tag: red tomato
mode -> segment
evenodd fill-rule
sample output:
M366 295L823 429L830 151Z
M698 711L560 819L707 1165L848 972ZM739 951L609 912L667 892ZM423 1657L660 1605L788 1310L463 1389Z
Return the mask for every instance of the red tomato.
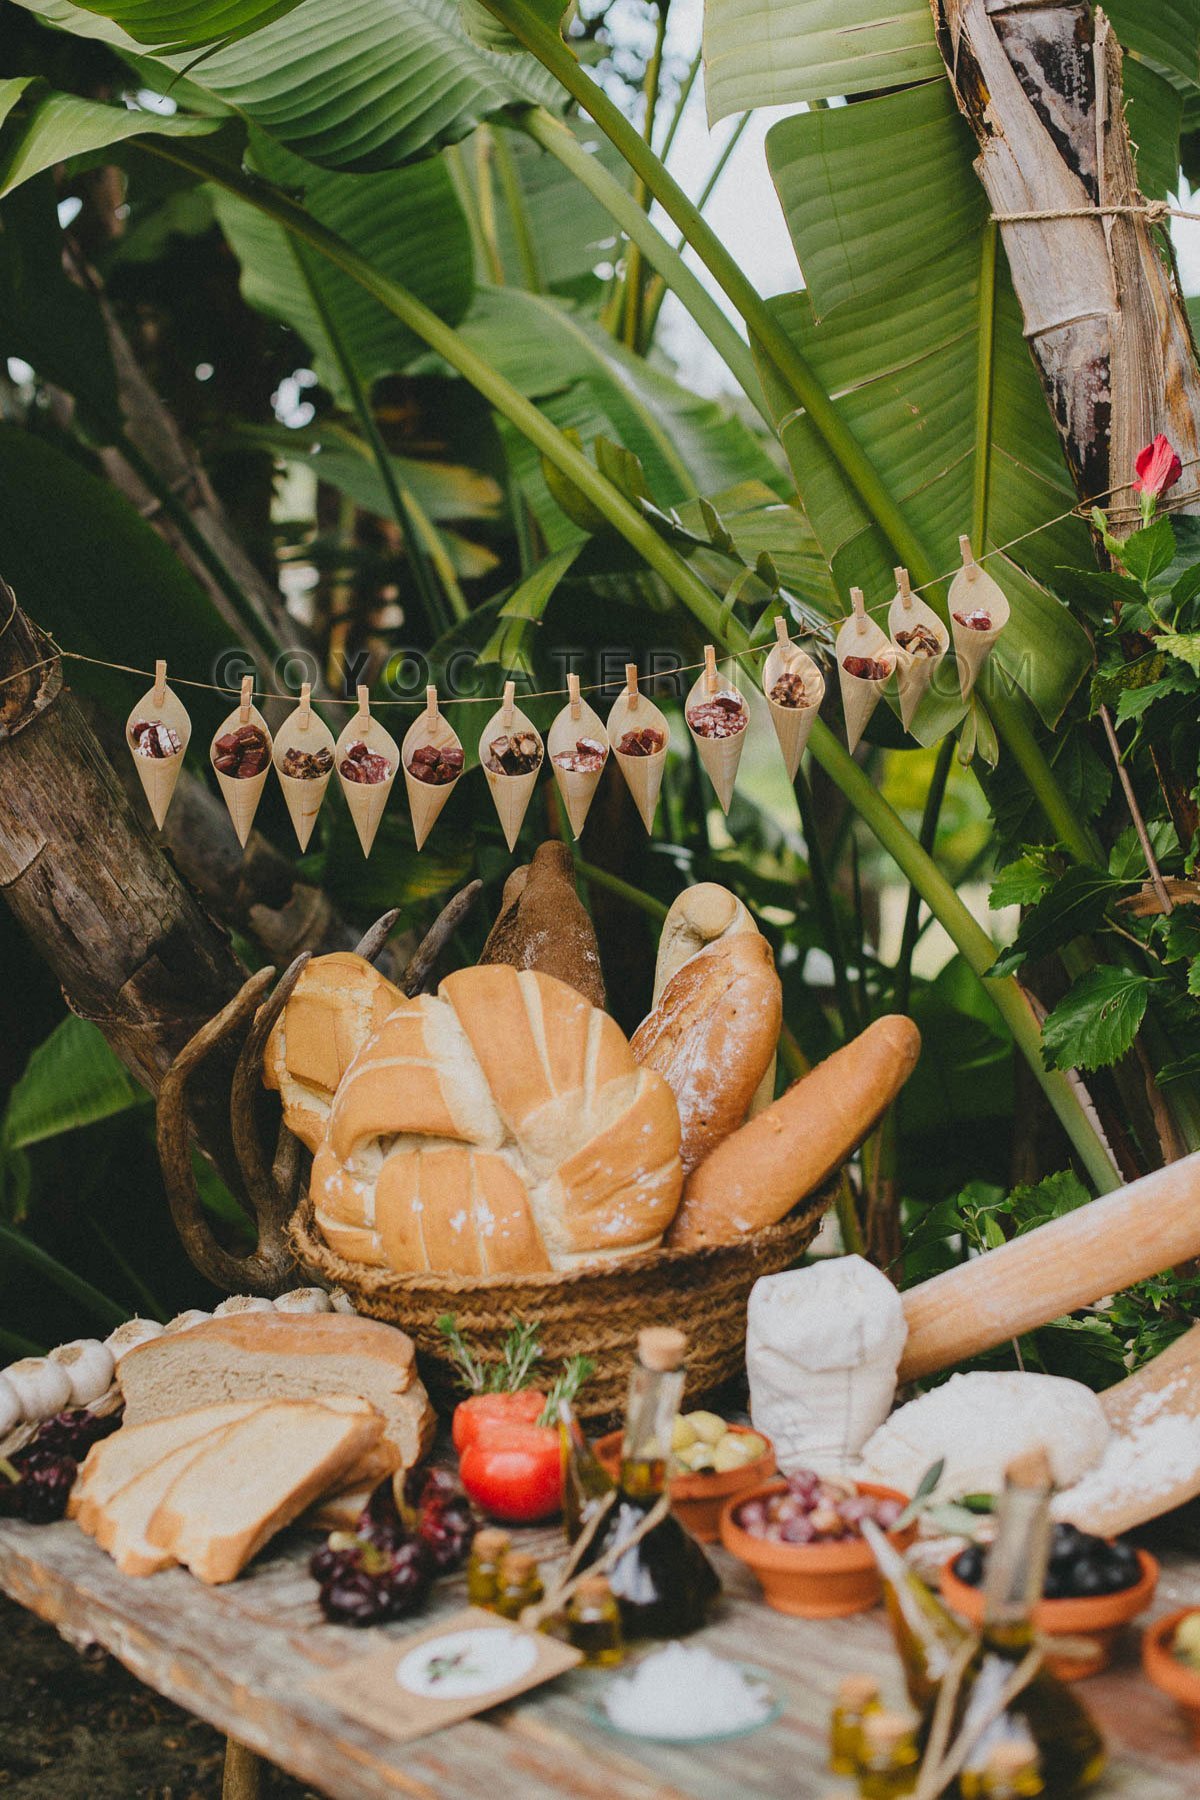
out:
M546 1403L546 1393L533 1388L525 1388L512 1392L499 1392L474 1395L459 1404L455 1410L452 1423L452 1437L456 1451L461 1455L478 1434L480 1427L485 1424L513 1424L536 1425Z
M480 1424L460 1455L460 1478L468 1496L490 1516L510 1523L528 1523L551 1517L562 1509L562 1478L558 1430L526 1422L497 1420Z

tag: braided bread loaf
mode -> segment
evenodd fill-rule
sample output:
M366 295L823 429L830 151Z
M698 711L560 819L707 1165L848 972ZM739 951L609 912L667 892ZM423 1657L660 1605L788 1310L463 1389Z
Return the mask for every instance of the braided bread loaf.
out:
M533 1273L635 1254L657 1245L674 1215L682 1186L679 1115L669 1087L657 1072L638 1068L620 1028L573 989L550 976L497 964L461 969L442 982L437 994L404 1001L351 1064L336 1094L328 1134L314 1161L310 1186L317 1222L332 1250L352 1261L405 1270L474 1276Z
M390 1013L405 1000L401 991L368 962L354 953L338 952L318 957L305 966L285 1007L272 1029L264 1053L264 1085L280 1091L285 1124L313 1152L325 1137L335 1092L352 1059L381 1027Z

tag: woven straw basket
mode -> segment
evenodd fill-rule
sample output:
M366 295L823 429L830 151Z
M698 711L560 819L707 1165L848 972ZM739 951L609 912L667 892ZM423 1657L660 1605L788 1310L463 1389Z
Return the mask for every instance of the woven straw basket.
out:
M738 1245L700 1250L659 1250L606 1267L517 1278L477 1278L394 1273L351 1263L332 1252L317 1232L307 1196L292 1220L289 1236L301 1264L318 1281L343 1287L358 1312L402 1327L415 1341L427 1382L439 1398L460 1397L458 1374L436 1320L452 1312L461 1330L486 1364L500 1361L502 1343L515 1318L540 1320L540 1341L547 1368L582 1353L595 1359L596 1372L581 1390L576 1410L590 1424L622 1415L639 1329L650 1324L677 1323L688 1332L687 1400L694 1407L743 1369L748 1296L756 1279L791 1267L812 1241L834 1196L828 1189L800 1203L784 1221L764 1229Z

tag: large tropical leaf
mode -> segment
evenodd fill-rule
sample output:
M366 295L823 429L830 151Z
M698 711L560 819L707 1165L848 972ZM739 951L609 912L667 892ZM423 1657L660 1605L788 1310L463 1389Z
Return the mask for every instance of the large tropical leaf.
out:
M752 478L784 492L789 487L753 431L718 403L698 397L618 345L587 315L556 299L509 289L482 288L460 329L464 338L521 391L535 400L559 428L577 430L585 444L601 436L615 440L640 458L652 498L663 507ZM533 508L551 549L560 548L578 534L546 490L537 454L517 433L501 426L515 478Z
M528 233L531 239L539 286L553 290L567 290L577 295L600 286L593 275L598 264L613 261L618 237L610 215L564 166L517 130L506 130L498 137L501 151L507 149L514 165ZM497 243L506 279L516 286L536 285L525 280L524 262L505 188L496 180ZM579 140L613 173L625 181L629 171L617 151L586 118L568 121Z
M0 1134L7 1149L24 1147L122 1112L147 1100L147 1093L130 1076L95 1025L72 1015L67 1017L31 1055L25 1069L11 1091Z
M215 131L220 121L117 107L50 90L41 82L25 76L0 82L0 198L39 173L69 159L81 156L137 135L192 136Z
M190 50L215 43L230 42L247 35L291 11L302 0L101 0L80 0L85 10L106 16L140 42L158 49Z
M243 41L218 48L198 62L187 52L156 57L164 89L186 68L192 85L231 106L272 138L309 160L331 168L369 170L390 169L467 136L481 122L508 107L532 102L560 106L563 92L549 75L525 55L497 57L473 44L461 30L454 0L308 0ZM49 22L78 35L98 38L137 56L145 48L111 22L65 0L17 0ZM137 66L142 79L149 82L154 74L143 54Z
M1075 498L1020 326L1019 313L1005 274L989 285L980 254L987 204L971 168L972 143L945 82L929 83L843 108L816 111L782 120L768 133L767 155L808 288L775 304L783 321L941 568L958 566L958 534L974 533L976 551L1009 543L1071 509ZM1000 575L1014 613L994 655L1050 722L1058 718L1091 660L1086 634L1039 583L1061 565L1088 558L1087 531L1071 518L1022 542ZM884 608L893 590L891 547L865 511L804 413L796 411L764 368L805 509L843 592L852 584L865 588L869 604ZM945 727L945 710L930 705L921 722L927 739ZM922 229L913 231L913 197L920 194ZM980 381L991 384L990 406L980 407ZM984 503L982 520L977 514L977 472Z
M297 158L256 132L250 136L254 167L287 190L302 193L307 210L451 324L460 319L471 299L473 276L470 234L443 159L430 159L412 167L359 176L333 173ZM218 220L242 267L242 290L250 304L292 326L310 346L319 379L348 408L353 402L342 359L348 355L358 380L367 388L380 377L403 369L424 347L397 318L340 269L301 245L273 220L233 194L221 189L213 196Z
M283 460L309 468L318 478L345 493L359 505L384 517L389 513L389 500L370 446L348 426L336 420L326 419L297 429L283 426L240 426L229 435L234 444L265 450ZM489 474L460 464L392 455L389 459L396 482L433 520L493 520L500 516L503 504L502 489Z

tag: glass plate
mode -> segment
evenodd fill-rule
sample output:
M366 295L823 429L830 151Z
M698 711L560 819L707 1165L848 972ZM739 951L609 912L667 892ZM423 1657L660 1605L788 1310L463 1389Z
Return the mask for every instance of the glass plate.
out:
M586 1709L593 1722L610 1734L629 1740L685 1748L719 1743L743 1737L778 1720L784 1709L783 1704L773 1692L771 1678L767 1671L755 1665L740 1662L734 1664L744 1675L766 1687L770 1701L769 1709L763 1717L751 1723L720 1732L708 1733L693 1737L665 1736L654 1733L631 1731L612 1720L603 1704L597 1701L587 1701ZM629 1669L612 1670L613 1679L620 1679Z

